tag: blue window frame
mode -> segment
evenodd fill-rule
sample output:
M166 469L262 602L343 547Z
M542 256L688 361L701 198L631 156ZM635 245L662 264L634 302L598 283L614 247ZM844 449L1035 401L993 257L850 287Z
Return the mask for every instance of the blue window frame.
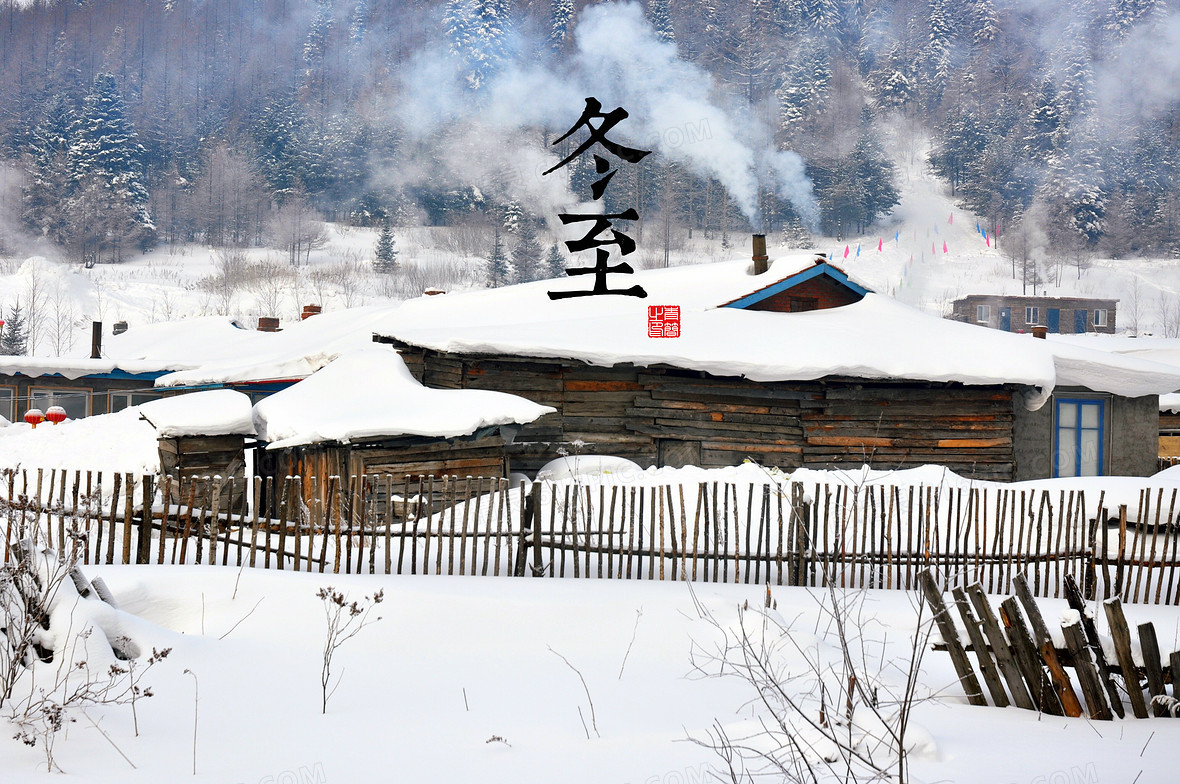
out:
M1061 477L1102 475L1104 465L1105 401L1100 399L1082 399L1062 398L1055 402L1054 476Z

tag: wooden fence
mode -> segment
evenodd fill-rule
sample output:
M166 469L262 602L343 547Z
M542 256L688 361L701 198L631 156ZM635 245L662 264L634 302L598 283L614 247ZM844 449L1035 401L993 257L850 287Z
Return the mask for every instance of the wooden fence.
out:
M1089 501L1082 492L890 485L713 482L671 485L538 483L530 490L498 478L371 475L250 482L248 508L225 512L220 505L236 491L230 478L172 479L40 470L0 475L0 524L6 527L5 560L17 541L34 537L40 545L75 554L83 563L212 564L339 573L426 574L680 580L812 586L917 589L919 572L932 566L945 589L979 582L988 593L1011 592L1013 577L1023 573L1037 596L1060 596L1067 575L1076 580L1090 598L1116 596L1127 602L1180 603L1176 491L1141 490L1137 508L1105 510L1103 497Z

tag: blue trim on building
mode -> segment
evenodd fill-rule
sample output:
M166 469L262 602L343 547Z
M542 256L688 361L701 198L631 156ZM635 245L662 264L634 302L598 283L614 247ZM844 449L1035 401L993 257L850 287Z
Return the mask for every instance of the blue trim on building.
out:
M807 269L792 275L766 287L722 306L729 308L747 308L764 300L788 290L800 284L817 277L823 275L861 296L872 292L850 280L847 275L840 270L826 263L818 263Z

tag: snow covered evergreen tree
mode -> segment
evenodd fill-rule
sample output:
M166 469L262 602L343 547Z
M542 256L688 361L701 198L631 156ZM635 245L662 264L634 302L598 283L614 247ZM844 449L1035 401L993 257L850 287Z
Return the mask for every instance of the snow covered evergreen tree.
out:
M670 43L675 42L675 32L673 27L669 0L649 0L648 17L658 39L663 42Z
M70 163L71 133L77 119L70 101L64 94L59 93L51 98L40 121L33 131L26 153L27 183L23 191L23 221L34 232L60 245L68 241L69 218L67 204L76 184L71 174Z
M518 232L518 236L512 251L513 262L516 269L516 282L521 283L544 279L543 255L544 250L538 239L537 231L533 221L526 218L521 224Z
M558 244L554 244L550 246L545 262L547 277L552 279L565 277L566 271L566 259Z
M349 46L354 49L363 43L368 29L369 16L371 12L369 0L359 0L350 16L349 33Z
M490 288L502 287L509 284L512 274L508 257L504 245L500 229L496 227L493 234L493 244L490 254L486 259L488 263L487 274L487 283Z
M397 267L397 257L398 253L391 225L387 221L382 227L376 243L374 254L374 268L378 273L387 274L394 272Z
M551 0L551 11L549 41L550 48L556 53L563 49L570 34L570 27L574 14L574 8L572 0Z
M461 76L469 90L478 92L483 89L502 63L507 59L511 20L508 0L448 0L443 23L451 55L459 60L461 67Z
M269 187L273 198L279 205L301 188L308 169L307 151L309 131L305 114L291 95L275 97L268 101L259 114L253 126L253 135L256 166Z
M70 170L76 187L69 202L71 219L70 234L80 258L90 265L104 256L109 261L122 261L124 250L130 245L145 249L154 242L155 229L148 206L148 191L144 182L143 163L145 152L127 116L123 98L113 75L102 72L95 77L92 89L71 129Z
M20 302L18 300L10 310L0 334L0 355L21 356L27 355L27 338L23 312Z

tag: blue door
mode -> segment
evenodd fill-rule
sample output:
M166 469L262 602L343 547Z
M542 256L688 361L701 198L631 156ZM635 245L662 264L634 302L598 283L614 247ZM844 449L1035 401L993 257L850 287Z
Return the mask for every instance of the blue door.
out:
M1005 331L1011 331L1011 307L1001 307L999 310L999 329Z
M1081 334L1087 332L1087 317L1088 311L1083 309L1075 310L1075 333Z
M1060 308L1049 308L1047 311L1047 324L1048 332L1053 333L1060 333Z

